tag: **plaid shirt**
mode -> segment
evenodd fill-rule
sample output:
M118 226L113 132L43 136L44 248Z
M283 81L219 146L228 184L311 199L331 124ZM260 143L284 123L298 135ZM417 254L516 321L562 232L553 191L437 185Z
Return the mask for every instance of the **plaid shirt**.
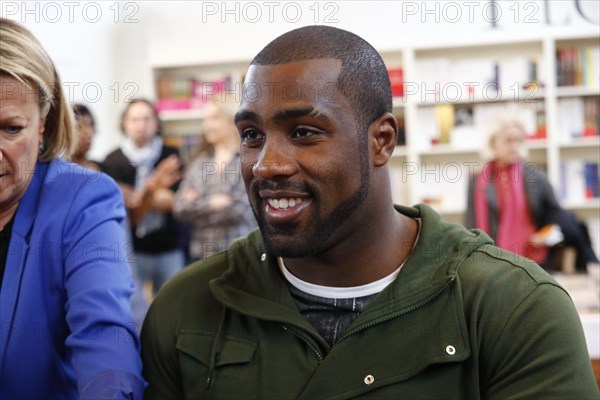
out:
M196 259L201 259L225 250L234 239L246 235L257 226L255 219L248 201L243 181L240 172L240 158L238 153L228 164L217 165L212 157L207 154L202 154L193 160L185 174L175 197L173 212L176 218L193 225L189 251L191 256ZM218 210L211 209L210 204L211 198L218 194L231 196L232 203Z

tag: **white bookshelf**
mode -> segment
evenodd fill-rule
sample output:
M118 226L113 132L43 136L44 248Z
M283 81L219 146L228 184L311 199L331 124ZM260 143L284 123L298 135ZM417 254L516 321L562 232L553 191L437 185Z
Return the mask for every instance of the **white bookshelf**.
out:
M397 146L390 162L392 188L395 201L407 204L414 204L426 200L447 218L456 222L462 222L466 201L466 178L443 182L443 171L439 182L430 183L426 176L437 165L454 168L456 163L470 171L484 164L480 156L485 124L494 112L501 110L526 118L545 116L545 138L528 139L529 155L528 161L539 163L545 170L558 195L561 187L561 164L579 159L600 164L600 137L566 138L559 131L559 122L564 116L557 115L566 99L600 98L600 75L593 85L557 86L557 51L567 48L580 48L598 45L597 31L577 35L543 32L538 35L474 38L453 43L451 38L444 38L443 44L425 44L388 49L380 52L388 68L403 68L406 95L393 98L393 113L404 120L406 144ZM163 63L151 67L154 78L163 77L192 77L198 79L209 79L229 74L236 85L240 85L250 60L224 60L223 62L176 64ZM474 111L475 129L462 131L463 137L452 137L449 143L438 143L430 138L433 117L441 106ZM161 117L166 135L200 134L202 110L162 111ZM597 198L576 202L565 202L564 207L586 218L600 218L600 204ZM501 96L490 96L494 91L482 92L493 62L499 65ZM462 88L461 96L448 98L442 92L437 99L432 92L422 90L423 83L427 89L437 82L442 89ZM536 76L540 86L524 90L520 85L532 75L527 68L529 59L537 63ZM423 198L424 194L434 195L436 183L443 199ZM478 82L474 92L470 92L464 82ZM427 77L427 70L435 72ZM527 121L530 127L536 121ZM454 200L445 200L444 195Z

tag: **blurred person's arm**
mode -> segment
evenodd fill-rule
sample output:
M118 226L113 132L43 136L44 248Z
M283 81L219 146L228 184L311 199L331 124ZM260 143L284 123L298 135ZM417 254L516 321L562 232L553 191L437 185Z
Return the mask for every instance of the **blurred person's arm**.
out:
M131 213L131 220L134 225L141 220L148 212L153 211L169 212L172 211L175 192L171 187L181 179L180 162L176 155L171 155L160 162L145 183L143 191L137 191L130 186L125 188L127 193L124 192L125 201ZM123 191L123 184L121 186Z
M175 217L182 221L192 222L197 225L208 226L227 224L236 224L245 220L245 214L250 210L244 185L239 174L233 181L223 178L218 187L210 187L203 175L202 160L198 159L192 163L184 176L180 186L175 195L173 210ZM224 176L232 177L228 171Z

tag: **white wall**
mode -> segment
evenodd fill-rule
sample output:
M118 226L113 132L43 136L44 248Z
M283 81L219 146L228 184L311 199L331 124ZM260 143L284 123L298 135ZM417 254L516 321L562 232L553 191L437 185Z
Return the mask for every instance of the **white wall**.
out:
M565 33L598 28L599 2L595 0L527 1L500 0L496 29L491 26L493 8L488 1L429 1L299 1L293 2L271 1L211 1L207 2L193 1L96 1L45 2L0 1L0 12L3 16L21 21L38 37L53 58L70 93L70 100L88 102L98 121L99 132L92 149L91 158L101 159L119 143L118 119L127 99L131 95L153 97L151 67L182 63L207 63L228 60L248 60L271 40L283 32L309 24L326 24L350 30L362 36L377 48L383 50L426 44L465 43L493 38L519 37L552 31ZM582 17L576 7L578 3L584 14L591 22Z

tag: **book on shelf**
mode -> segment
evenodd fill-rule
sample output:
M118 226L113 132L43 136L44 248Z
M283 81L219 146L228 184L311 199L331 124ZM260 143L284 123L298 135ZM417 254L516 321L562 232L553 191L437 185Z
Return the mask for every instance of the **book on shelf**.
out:
M527 133L527 139L544 139L546 135L546 127L544 103L540 101L528 103L486 103L464 104L442 104L431 107L422 107L417 110L416 145L418 150L427 150L439 144L446 144L455 149L480 149L484 146L487 135L493 127L494 121L500 117L511 118L522 122Z
M576 159L561 162L560 171L561 184L559 193L561 201L571 203L582 203L588 200L600 198L599 163L591 162Z
M185 77L174 77L166 76L158 77L156 81L156 88L157 96L156 107L158 112L178 110L193 110L202 109L211 95L217 94L229 90L235 89L235 77L231 74L215 79L201 79Z
M537 58L533 56L515 56L510 58L497 59L490 57L470 59L452 60L445 57L434 57L417 60L415 74L419 88L420 102L429 103L449 102L488 101L513 100L518 101L525 98L527 94L535 94L539 88L544 86L544 78L540 73Z
M170 78L162 77L157 79L156 87L157 89L157 95L156 108L159 113L166 110L182 110L191 108L192 86L193 84L191 79L181 78Z
M475 111L473 105L464 105L455 107L454 108L454 126L451 127L449 142L454 148L467 148L471 146L478 134L475 124L474 115ZM475 143L479 143L479 141L475 141Z
M585 137L596 137L599 135L600 121L600 97L591 96L589 97L576 97L562 98L558 100L557 109L557 129L560 140L564 143L568 143L574 139Z
M592 88L596 88L600 87L600 46L584 46L582 47L568 47L557 49L556 53L557 81L557 86L582 86Z
M443 104L435 106L436 119L439 130L439 135L436 137L432 137L432 144L449 144L452 131L455 125L454 106L451 104Z
M546 139L547 135L546 120L546 115L545 110L543 107L543 103L537 103L537 107L535 107L535 130L533 134L534 135L528 134L528 139Z
M391 86L392 96L397 97L404 97L404 72L402 67L390 67L386 70L388 70L388 74L390 81Z
M498 61L498 75L497 80L502 91L503 95L503 99L507 99L507 96L512 96L515 100L520 98L522 92L531 91L536 91L539 87L543 86L543 79L539 75L537 59L526 56L518 56Z
M585 162L584 167L585 195L585 199L591 199L600 198L600 186L599 167L598 163Z
M600 135L600 97L585 97L584 100L584 128L582 134L583 137L594 137Z

